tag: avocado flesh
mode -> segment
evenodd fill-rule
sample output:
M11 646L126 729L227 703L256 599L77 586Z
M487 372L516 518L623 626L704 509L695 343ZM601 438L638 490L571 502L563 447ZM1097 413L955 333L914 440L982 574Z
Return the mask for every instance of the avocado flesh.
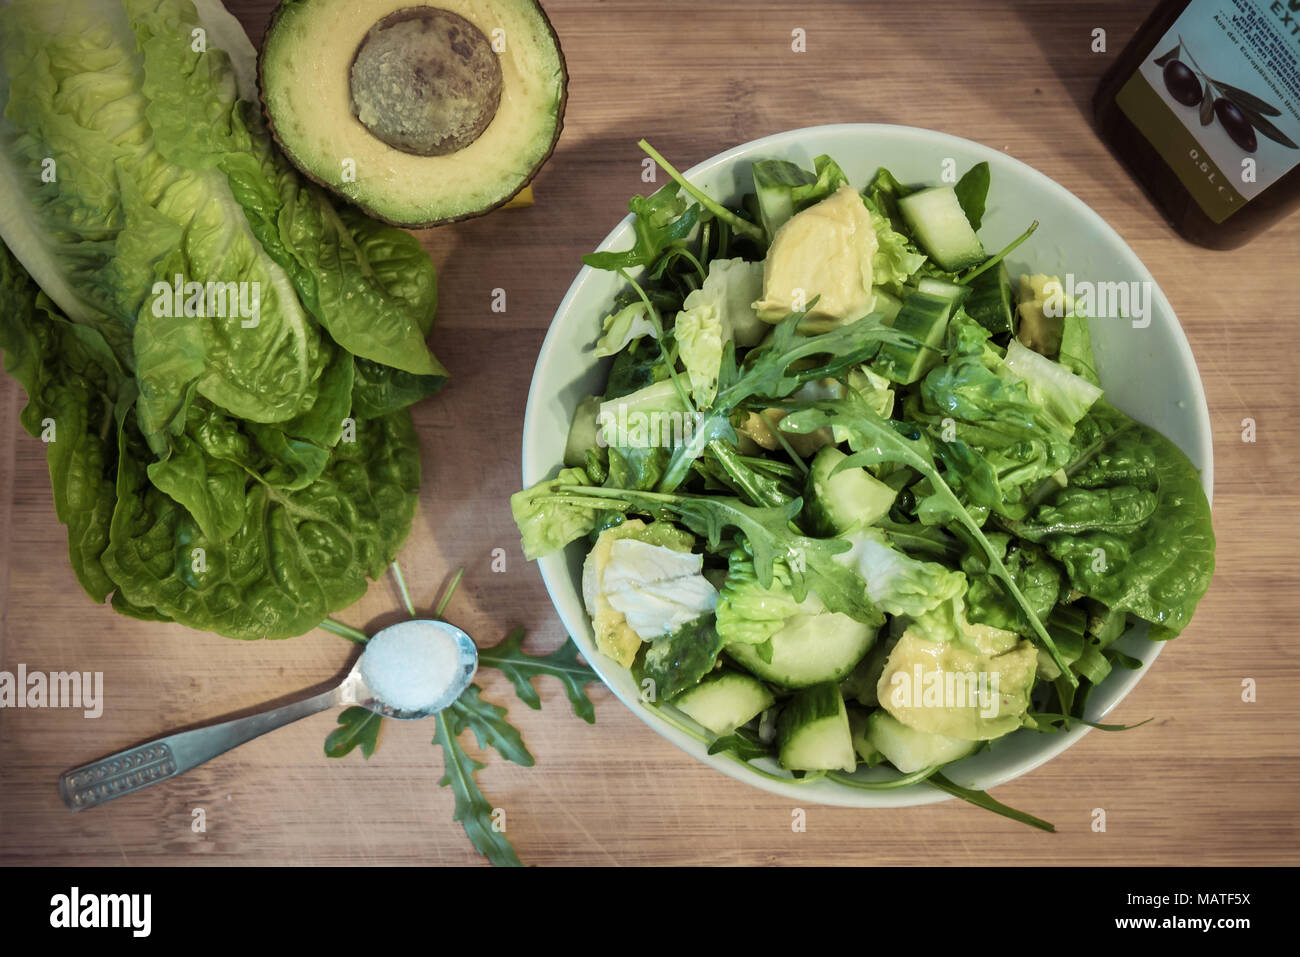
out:
M414 155L433 156L457 152L477 139L495 115L501 95L502 69L487 37L473 24L455 13L428 6L395 11L371 27L355 54L350 72L350 90L354 115L372 134L395 148Z
M268 29L259 62L262 99L270 129L287 157L304 175L355 204L371 216L396 225L418 228L474 217L502 205L526 187L550 155L559 136L566 101L567 73L559 43L541 7L533 0L436 0L435 4L396 0L282 0ZM427 44L416 43L425 24L435 39ZM455 70L438 51L449 52Z

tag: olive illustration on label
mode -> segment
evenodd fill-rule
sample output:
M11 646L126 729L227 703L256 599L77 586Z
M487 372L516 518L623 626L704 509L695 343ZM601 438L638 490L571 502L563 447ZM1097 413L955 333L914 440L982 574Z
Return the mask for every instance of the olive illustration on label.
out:
M1227 134L1242 150L1252 153L1257 150L1257 139L1254 128L1239 108L1228 99L1221 97L1214 102L1214 112Z
M1201 103L1203 93L1201 84L1195 73L1182 61L1175 59L1168 62L1163 68L1163 77L1166 88L1174 99L1185 106L1195 106Z
M1170 96L1178 103L1188 107L1200 107L1199 118L1201 126L1207 126L1216 118L1229 138L1244 152L1253 153L1258 147L1257 133L1288 149L1300 149L1269 117L1279 117L1283 114L1275 105L1250 92L1209 76L1200 66L1179 36L1177 45L1152 60L1153 65L1161 68L1164 84Z

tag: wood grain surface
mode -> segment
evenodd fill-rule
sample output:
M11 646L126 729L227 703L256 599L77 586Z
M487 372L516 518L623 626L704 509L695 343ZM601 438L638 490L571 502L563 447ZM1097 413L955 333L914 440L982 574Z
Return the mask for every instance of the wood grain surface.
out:
M499 673L484 673L485 696L507 707L539 763L527 770L493 757L478 778L489 799L507 811L507 832L526 864L1116 864L1297 863L1300 588L1294 566L1300 532L1295 268L1300 216L1234 253L1200 250L1175 236L1090 128L1086 105L1098 78L1139 25L1148 5L1123 2L658 3L549 1L546 6L565 47L572 82L563 139L536 183L537 205L420 234L440 269L441 305L432 347L455 376L442 393L415 409L425 471L420 511L400 559L418 603L426 605L458 566L466 577L446 615L488 645L523 624L532 652L550 651L566 638L534 568L523 561L506 500L518 486L521 425L530 374L550 319L579 264L642 189L637 138L646 136L683 168L734 144L795 126L874 120L934 128L1000 147L1074 191L1120 232L1155 275L1182 321L1204 378L1214 432L1218 573L1189 630L1169 647L1113 719L1155 721L1128 734L1093 733L1048 765L995 791L999 799L1056 823L1058 834L1043 834L955 801L915 809L870 811L807 806L807 832L792 831L792 803L713 772L653 733L598 684L591 687L598 723L577 720L556 683L541 680L542 711L528 710ZM83 814L68 813L55 792L60 771L175 727L198 723L322 684L348 667L355 647L320 630L288 641L243 643L170 625L138 623L93 605L78 589L54 513L41 445L17 427L22 390L7 376L0 383L0 669L103 671L106 702L98 720L67 710L0 710L0 863L479 864L453 814L430 724L388 725L374 758L326 759L321 746L335 719L325 713L261 738L178 779ZM368 629L395 619L400 599L385 579L341 618ZM229 0L258 43L273 0ZM1108 32L1108 52L1090 52L1094 27ZM1258 702L1241 701L1242 679L1258 681ZM1257 442L1241 441L1243 417L1257 421ZM807 53L791 52L793 29L807 31ZM490 310L494 288L507 290L507 312ZM494 548L509 556L505 573L490 570ZM1108 813L1105 833L1090 828L1094 808ZM206 832L190 828L195 808L205 809Z

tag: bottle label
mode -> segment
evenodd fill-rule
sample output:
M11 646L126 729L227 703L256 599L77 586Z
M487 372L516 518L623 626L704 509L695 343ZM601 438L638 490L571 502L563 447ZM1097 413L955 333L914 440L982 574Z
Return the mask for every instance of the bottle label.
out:
M1300 0L1192 0L1117 94L1116 103L1156 149L1212 222L1222 222L1300 163L1300 9Z

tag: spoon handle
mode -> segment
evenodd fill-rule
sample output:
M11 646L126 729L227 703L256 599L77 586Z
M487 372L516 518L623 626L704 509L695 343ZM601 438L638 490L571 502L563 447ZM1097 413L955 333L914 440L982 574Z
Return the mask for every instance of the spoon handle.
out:
M75 811L83 810L178 775L254 738L305 717L341 704L344 696L343 688L335 689L268 711L156 739L65 772L60 779L59 789L66 806Z

